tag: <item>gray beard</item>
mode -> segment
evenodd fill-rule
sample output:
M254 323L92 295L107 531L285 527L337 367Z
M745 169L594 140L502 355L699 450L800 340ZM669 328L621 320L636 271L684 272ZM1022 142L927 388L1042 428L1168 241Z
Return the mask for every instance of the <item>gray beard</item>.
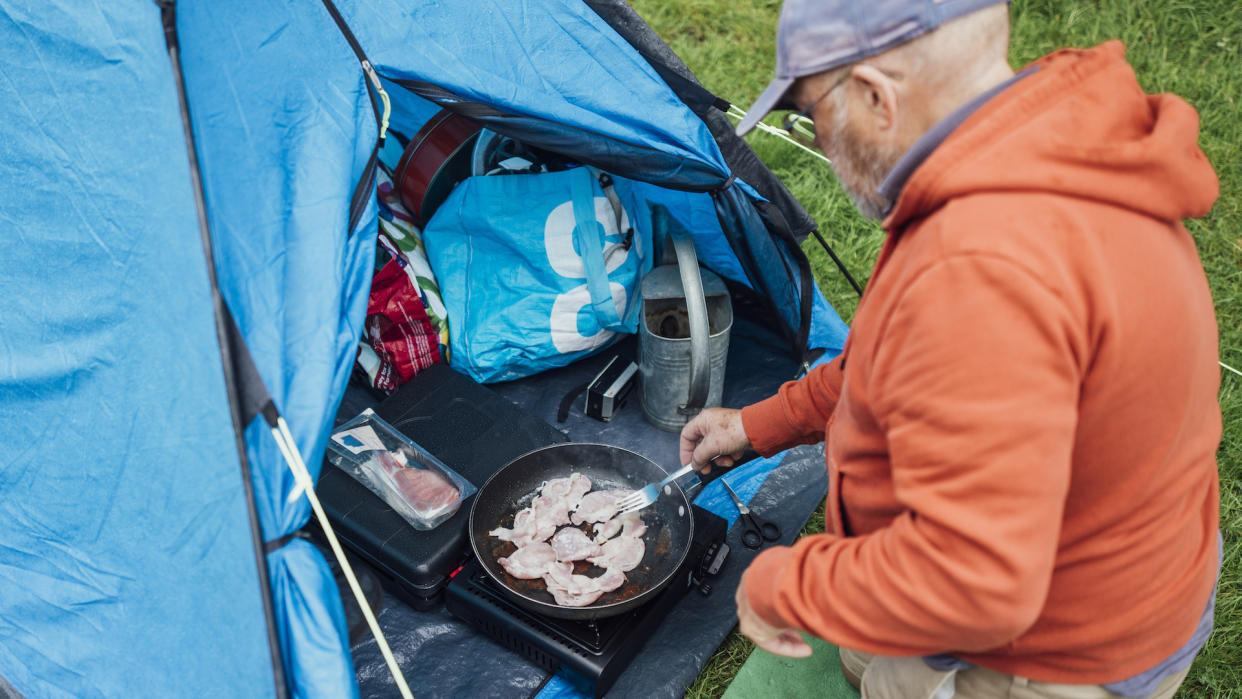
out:
M853 137L848 128L848 105L842 93L834 106L832 122L832 153L828 153L832 168L845 192L863 216L875 220L882 220L893 202L881 195L878 190L884 179L902 156L891 146L871 146Z
M843 189L863 217L877 221L883 220L891 205L891 201L877 193L871 196L865 193L843 185Z

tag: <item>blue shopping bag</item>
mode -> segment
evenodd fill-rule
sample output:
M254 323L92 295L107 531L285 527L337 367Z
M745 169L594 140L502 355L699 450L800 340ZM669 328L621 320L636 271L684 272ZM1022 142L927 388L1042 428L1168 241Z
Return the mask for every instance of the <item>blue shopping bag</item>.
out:
M630 182L583 166L560 172L469 177L456 187L425 227L423 237L430 262L439 282L448 318L452 366L480 382L512 380L571 363L612 343L622 333L636 333L640 310L639 283L651 266L651 213Z

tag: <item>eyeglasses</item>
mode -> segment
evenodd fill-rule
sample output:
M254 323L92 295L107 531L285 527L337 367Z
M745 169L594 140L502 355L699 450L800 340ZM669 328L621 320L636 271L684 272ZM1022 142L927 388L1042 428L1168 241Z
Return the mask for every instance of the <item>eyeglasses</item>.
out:
M851 77L853 65L844 71L842 76L831 85L828 89L801 111L787 115L782 123L782 129L793 139L800 144L809 148L816 148L816 134L814 121L810 115L816 106ZM895 80L899 80L903 77L898 73L873 66L871 66L885 75Z

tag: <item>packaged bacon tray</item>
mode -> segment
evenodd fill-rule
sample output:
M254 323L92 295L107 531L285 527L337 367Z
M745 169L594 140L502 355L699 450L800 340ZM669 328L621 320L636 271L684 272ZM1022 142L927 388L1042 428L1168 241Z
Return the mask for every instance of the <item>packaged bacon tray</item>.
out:
M372 411L368 409L339 428L332 434L328 447L328 461L349 474L382 499L416 529L429 530L444 522L458 510L462 502L477 490L474 485L403 435Z

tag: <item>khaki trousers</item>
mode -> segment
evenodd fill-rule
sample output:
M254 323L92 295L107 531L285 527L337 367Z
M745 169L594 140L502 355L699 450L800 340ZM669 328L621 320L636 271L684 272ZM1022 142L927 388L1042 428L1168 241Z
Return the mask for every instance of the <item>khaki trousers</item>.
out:
M872 655L841 648L840 653L842 666L851 682L860 678L862 699L1116 699L1120 696L1097 685L1080 685L1039 682L980 667L963 670L938 671L930 667L919 657L898 658ZM1168 677L1147 699L1170 699L1188 675L1188 669Z

